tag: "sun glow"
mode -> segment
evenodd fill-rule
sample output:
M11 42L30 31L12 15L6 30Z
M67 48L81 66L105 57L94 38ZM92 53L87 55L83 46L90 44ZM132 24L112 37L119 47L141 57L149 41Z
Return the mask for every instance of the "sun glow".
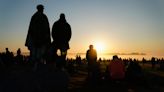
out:
M100 42L96 42L98 43L95 43L95 48L97 51L97 53L104 53L105 47L104 43Z

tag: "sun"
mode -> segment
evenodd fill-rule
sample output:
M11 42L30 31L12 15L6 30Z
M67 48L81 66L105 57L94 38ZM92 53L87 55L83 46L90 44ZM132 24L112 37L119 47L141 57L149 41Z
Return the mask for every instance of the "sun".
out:
M104 43L100 42L96 42L98 43L95 43L95 49L96 49L98 53L104 53L105 47Z

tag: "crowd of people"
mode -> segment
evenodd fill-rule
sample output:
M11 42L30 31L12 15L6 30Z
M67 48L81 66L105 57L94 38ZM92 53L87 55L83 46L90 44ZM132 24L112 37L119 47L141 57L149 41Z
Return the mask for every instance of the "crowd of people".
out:
M10 66L14 64L26 64L27 56L22 55L21 50L22 49L18 48L17 53L15 56L14 53L9 50L9 48L5 48L6 51L1 53L0 54L0 63L1 65Z
M147 64L151 65L151 69L153 70L156 69L156 70L158 69L162 71L164 70L164 59L159 59L152 57L152 59L151 60L147 60L143 58L143 60L139 61L135 59L123 59L115 54L111 60L102 60L101 58L97 59L97 53L93 46L94 45L89 45L89 48L86 53L86 58L81 58L79 54L78 56L77 54L76 59L71 59L67 58L65 64L65 72L69 73L70 75L75 74L82 70L81 69L88 72L88 77L87 75L86 79L93 84L95 84L101 81L112 81L121 82L127 80L128 82L141 81L144 77L144 73L142 67L143 67ZM11 66L16 65L20 66L25 65L32 65L36 64L30 59L30 56L25 56L21 53L21 49L19 48L18 47L17 54L14 55L8 48L6 48L6 52L2 53L0 53L0 66L10 67ZM49 62L51 63L45 62L47 63L42 62L42 64L46 64L44 65L51 64L60 63L61 60L55 60L54 63ZM58 66L53 66L55 69L55 67L58 68Z

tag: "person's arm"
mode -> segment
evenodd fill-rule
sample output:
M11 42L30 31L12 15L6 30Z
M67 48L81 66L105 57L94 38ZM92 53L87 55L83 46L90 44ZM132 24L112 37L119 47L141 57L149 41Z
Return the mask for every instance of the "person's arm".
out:
M89 58L89 57L88 53L89 55L89 50L87 50L86 57L87 62Z
M56 23L54 23L52 29L52 37L54 41L55 39L55 29L56 31L55 27Z
M98 51L94 50L95 54L95 60L97 60L97 52Z
M67 23L67 30L68 34L66 40L67 38L68 43L70 41L72 34L71 26Z

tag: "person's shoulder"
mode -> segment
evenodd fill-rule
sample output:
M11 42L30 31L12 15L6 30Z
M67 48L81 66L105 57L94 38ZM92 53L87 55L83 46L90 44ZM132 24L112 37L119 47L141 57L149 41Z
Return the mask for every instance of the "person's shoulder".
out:
M88 48L87 53L90 51Z
M96 49L93 49L94 52L97 53Z
M53 23L55 24L59 24L61 22L58 20Z
M67 21L66 24L67 26L71 26L70 25Z
M53 24L53 27L59 25L59 21L55 21Z
M33 19L35 17L38 16L38 12L35 12L32 16Z
M47 15L43 13L41 14L46 17L47 17Z
M41 16L46 17L46 15L42 13L36 12L35 12L32 17L32 18L36 18L41 17Z

